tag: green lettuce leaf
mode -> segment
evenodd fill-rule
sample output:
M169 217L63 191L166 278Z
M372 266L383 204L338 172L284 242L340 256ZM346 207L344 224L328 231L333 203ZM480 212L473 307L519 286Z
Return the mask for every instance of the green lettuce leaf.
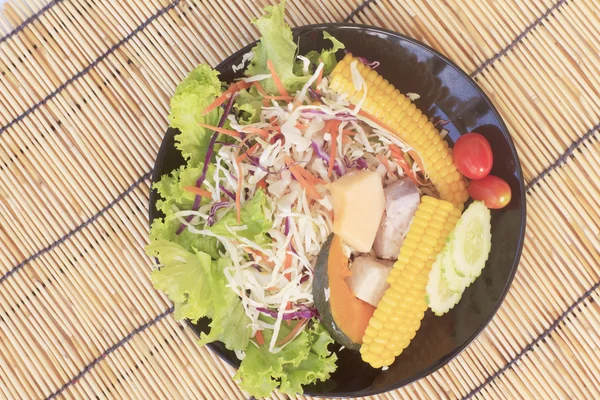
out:
M292 395L296 393L303 393L302 386L320 381L326 381L336 369L337 356L327 350L327 346L334 342L330 335L320 323L311 331L311 348L306 357L297 365L293 366L289 364L283 366L284 374L281 381L280 391Z
M215 259L220 257L218 251L218 242L216 238L190 233L187 229L178 235L176 234L182 223L174 216L175 210L188 210L192 208L196 195L182 189L186 186L195 186L197 180L202 172L202 165L194 167L184 165L170 174L162 176L160 181L153 186L162 198L156 201L157 209L165 214L165 218L155 219L152 224L150 231L150 237L151 241L162 239L171 241L178 244L188 251L197 250L208 254ZM210 165L207 172L207 182L214 182L212 178L215 167ZM209 199L203 198L201 205L208 203Z
M345 48L344 44L328 33L329 32L324 31L323 34L324 39L328 40L332 43L332 47L329 49L323 49L320 53L313 50L309 52L306 56L311 62L312 64L317 65L319 64L319 58L324 64L323 76L329 75L333 70L337 64L337 60L335 55L337 51Z
M262 105L261 98L254 87L249 90L241 90L235 100L234 109L238 117L238 122L243 125L259 122L260 118L260 113L262 109Z
M156 204L158 209L166 215L172 214L174 205L180 209L191 209L195 199L195 194L185 191L182 187L189 186L195 186L197 180L202 173L202 165L194 166L185 165L180 167L169 174L163 175L160 181L153 185L161 197ZM207 175L209 182L212 182L212 175L214 172L214 166L209 166ZM210 200L204 199L204 203Z
M267 61L271 60L276 71L279 77L289 93L294 93L301 88L308 80L309 76L295 76L294 69L297 47L293 39L291 28L284 20L285 0L279 4L275 6L270 6L265 8L265 15L257 19L252 21L257 27L261 35L259 43L252 49L254 56L250 64L245 71L248 76L254 76L260 74L268 74L270 73L267 67ZM277 89L272 79L268 79L260 82L266 91L273 94L278 93Z
M311 327L306 329L281 351L275 354L268 352L268 344L271 340L273 331L263 331L265 344L259 347L250 345L246 351L246 356L242 362L234 378L239 382L241 388L252 395L259 397L267 397L278 385L281 392L290 395L303 393L302 385L314 383L318 380L324 381L328 379L331 373L335 371L337 356L327 350L327 346L334 341L320 323L316 323ZM294 327L283 324L279 337L284 337Z
M176 233L181 224L178 219L165 220L161 219L157 219L153 221L150 232L150 241L165 240L175 243L189 251L193 249L209 254L212 258L216 259L220 257L218 249L219 249L219 243L217 239L213 237L199 235L191 233L186 229L178 235Z
M247 347L251 333L249 326L251 322L245 313L239 297L227 286L227 280L224 274L224 269L230 265L230 259L222 258L217 261L213 261L210 255L202 252L190 252L177 244L166 240L156 240L146 247L146 251L148 255L157 257L163 266L153 272L151 277L155 288L164 292L174 302L175 308L174 317L179 320L188 319L194 322L203 317L208 317L212 319L210 332L201 336L200 343L204 344L217 340L222 341L229 350L242 350Z
M209 229L214 233L221 236L230 237L235 237L226 227L233 227L242 225L246 225L248 229L236 231L237 235L248 239L260 244L265 243L267 239L265 235L266 231L272 227L272 221L267 218L264 209L266 206L266 197L263 190L260 189L255 192L254 196L241 207L240 214L241 225L237 221L237 213L234 208L228 212Z
M205 116L201 116L203 111L221 92L221 83L218 77L219 73L206 64L201 64L195 69L178 85L170 103L171 111L169 117L170 126L179 129L181 133L175 136L176 146L182 153L184 157L192 165L197 165L204 161L209 141L213 131L198 126L198 122L210 125L217 126L223 111L218 107Z
M228 258L222 258L217 261L212 263L212 268L209 272L208 276L211 288L213 288L212 295L215 296L216 287L219 291L213 299L214 311L212 315L208 315L212 320L209 326L211 327L209 334L202 333L199 341L199 345L203 345L215 341L221 341L226 344L226 347L232 350L241 350L247 347L251 333L249 326L251 322L245 312L240 299L227 285L227 281L223 272L224 269L230 266L231 262Z

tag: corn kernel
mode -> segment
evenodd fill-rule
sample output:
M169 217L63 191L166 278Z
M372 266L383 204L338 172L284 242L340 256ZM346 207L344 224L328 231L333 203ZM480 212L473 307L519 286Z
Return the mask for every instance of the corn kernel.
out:
M454 167L451 150L446 141L442 139L439 132L423 113L412 102L385 79L348 53L337 65L332 72L331 88L341 94L345 94L348 99L353 102L358 102L362 97L363 92L355 89L351 76L351 64L356 61L358 70L365 79L367 86L367 99L363 105L363 109L380 120L391 128L393 132L417 152L421 157L427 174L440 193L442 198L451 202L460 210L464 208L464 203L468 198L465 181L461 174Z
M363 360L375 368L390 365L397 356L407 347L419 328L427 307L425 295L429 272L434 261L435 256L442 248L450 231L446 229L457 222L460 212L449 202L424 195L401 249L400 255L388 278L391 285L386 291L371 319L365 333L360 351ZM417 226L422 233L416 235L412 228Z

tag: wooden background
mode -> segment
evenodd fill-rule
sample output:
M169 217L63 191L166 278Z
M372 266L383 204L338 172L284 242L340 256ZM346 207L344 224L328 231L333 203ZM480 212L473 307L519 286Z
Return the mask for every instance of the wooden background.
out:
M153 288L149 279L151 262L142 252L147 240L147 207L150 174L161 139L167 126L168 101L178 82L201 61L214 65L258 36L250 22L269 1L132 0L126 1L74 0L7 0L0 17L0 399L64 398L69 399L230 399L247 398L231 380L232 370L206 349L196 347L192 331L173 320L171 303ZM599 216L600 196L600 148L597 138L600 119L600 14L595 0L461 0L369 0L288 1L288 21L293 26L319 22L344 21L380 26L412 36L442 52L471 74L500 110L518 147L527 183L528 216L527 239L518 273L506 300L491 324L470 347L440 371L400 390L381 395L379 399L429 399L600 398Z

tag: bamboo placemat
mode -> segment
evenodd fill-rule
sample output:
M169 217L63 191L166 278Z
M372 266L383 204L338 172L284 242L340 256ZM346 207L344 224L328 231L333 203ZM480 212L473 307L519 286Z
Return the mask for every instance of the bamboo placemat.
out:
M269 1L130 0L126 1L75 0L8 0L0 17L0 338L0 398L19 399L59 398L72 399L165 399L188 398L225 399L247 398L230 379L234 371L208 350L196 347L194 333L172 319L169 300L153 289L149 277L151 262L142 251L147 241L149 180L156 153L167 125L168 101L178 82L199 62L215 64L258 36L250 22ZM528 185L528 237L516 279L496 318L471 346L438 372L400 390L381 395L379 399L438 398L512 399L517 398L600 398L600 276L600 217L600 146L597 139L600 117L600 15L595 0L428 1L414 0L309 0L288 2L288 21L292 26L329 21L348 21L385 27L419 39L447 55L473 76L500 110L517 145Z

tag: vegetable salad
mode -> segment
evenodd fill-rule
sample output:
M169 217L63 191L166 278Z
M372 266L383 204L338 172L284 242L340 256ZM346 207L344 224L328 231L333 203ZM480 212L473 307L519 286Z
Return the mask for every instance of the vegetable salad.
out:
M344 240L343 254L351 261L362 256L349 287L367 323L389 286L390 272L423 194L434 199L447 195L461 207L466 187L458 170L451 181L439 174L439 182L451 182L445 186L435 185L428 173L428 154L422 154L384 120L365 110L372 97L368 72L376 69L379 63L358 58L346 66L354 97L332 84L338 63L336 55L345 45L325 32L330 47L299 56L290 28L284 21L284 3L266 9L266 15L254 21L262 38L233 70L244 70L244 77L228 84L219 80L219 73L207 65L199 65L178 86L171 100L170 126L179 129L175 142L187 163L154 185L161 198L155 206L165 215L152 223L147 253L159 259L151 278L156 288L165 292L175 305L175 318L195 322L204 317L211 318L210 332L200 337L199 344L220 341L242 361L235 378L243 389L255 396L267 396L275 387L287 394L302 393L304 385L326 380L336 368L337 355L328 349L338 334L323 320L323 308L315 303L317 261L332 232ZM461 291L478 276L489 252L484 215L483 240L486 250L468 263L452 259L457 271L468 274L468 281L453 277L446 286L443 261L436 260L435 282L429 285L427 295L445 312L459 300ZM358 194L367 180L379 194L378 211L368 213L373 232L367 239L351 231L357 214L345 200L353 190ZM471 234L473 225L466 222L443 253L452 255L467 245L459 238ZM377 285L364 285L365 279L376 276ZM398 195L411 200L398 208ZM325 302L329 302L329 287L324 287ZM358 329L358 341L367 325ZM363 244L367 251L356 251Z

